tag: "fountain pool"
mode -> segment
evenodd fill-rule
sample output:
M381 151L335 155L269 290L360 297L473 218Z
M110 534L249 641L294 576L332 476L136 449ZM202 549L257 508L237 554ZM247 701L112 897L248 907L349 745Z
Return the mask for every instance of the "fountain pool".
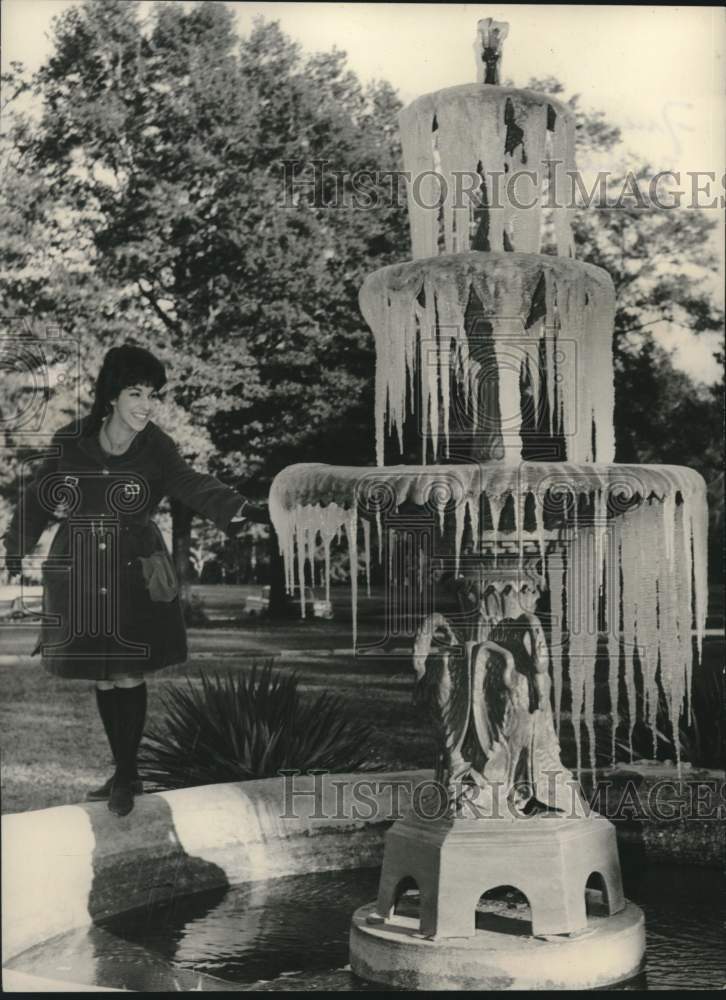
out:
M377 988L355 977L348 966L348 930L351 907L361 906L375 896L379 875L378 867L279 878L177 898L160 906L131 911L89 928L73 931L27 951L10 963L10 968L63 981L92 982L120 989L159 991L179 989L263 991L371 991ZM726 912L726 879L713 871L673 866L642 867L625 853L623 857L624 883L628 897L644 910L647 929L647 964L643 974L615 989L721 989L726 978L722 925ZM502 899L487 919L515 934L528 932L528 911L510 898Z

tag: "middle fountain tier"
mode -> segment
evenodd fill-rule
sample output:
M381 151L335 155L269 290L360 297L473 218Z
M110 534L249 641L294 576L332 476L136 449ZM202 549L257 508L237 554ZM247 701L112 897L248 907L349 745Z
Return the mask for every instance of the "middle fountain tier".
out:
M469 251L389 266L370 275L360 291L360 305L376 342L376 450L378 465L384 465L386 433L395 435L400 452L426 460L518 461L527 459L611 462L614 457L612 336L615 302L612 280L602 269L567 258L541 254Z
M638 969L643 953L642 916L623 899L613 827L589 812L570 768L596 759L595 664L607 665L610 725L607 738L614 753L617 729L629 740L637 720L650 727L655 745L662 691L675 734L690 691L692 666L703 641L707 599L705 482L690 468L614 463L612 334L616 296L606 271L574 259L567 172L574 169L575 120L571 109L546 95L499 86L500 47L509 27L487 19L479 24L479 82L421 97L400 114L414 260L376 270L364 283L359 302L376 344L376 467L354 468L309 464L288 467L272 482L270 512L285 562L288 591L298 588L304 616L306 587L320 562L329 596L333 539L345 536L350 553L354 648L360 556L369 587L372 557L383 563L388 616L398 644L408 636L420 698L428 709L436 742L436 774L446 802L438 821L407 816L388 833L378 903L353 919L352 968L373 981L406 986L399 969L418 970L417 985L430 988L490 986L512 968L514 987L606 985ZM479 894L501 883L524 890L532 909L533 955L511 949L505 934L476 939L473 914ZM587 929L586 889L593 874L600 878L607 915L591 942L557 952L564 937ZM421 892L416 933L395 917L403 886L412 878ZM563 766L558 738L565 690L574 739L574 761ZM549 934L558 939L552 950L536 942ZM471 820L473 803L489 820ZM530 962L544 963L527 978Z

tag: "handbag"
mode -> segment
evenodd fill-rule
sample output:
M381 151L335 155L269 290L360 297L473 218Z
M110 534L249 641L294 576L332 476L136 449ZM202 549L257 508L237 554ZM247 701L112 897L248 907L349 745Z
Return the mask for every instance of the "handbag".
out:
M178 596L179 590L176 574L171 559L165 550L159 550L146 557L139 557L143 575L151 600L155 602L169 602Z

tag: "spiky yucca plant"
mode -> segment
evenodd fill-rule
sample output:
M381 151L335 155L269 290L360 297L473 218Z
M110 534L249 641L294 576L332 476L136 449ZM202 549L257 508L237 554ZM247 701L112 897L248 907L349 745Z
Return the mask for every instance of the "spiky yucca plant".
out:
M271 662L260 668L255 664L249 673L203 674L196 681L186 676L186 683L172 685L162 694L163 716L160 725L147 730L139 755L139 768L142 779L157 788L169 789L276 776L282 769L342 771L359 770L370 766L367 751L371 734L370 727L349 717L340 698L327 693L304 699L298 689L298 676L273 672Z

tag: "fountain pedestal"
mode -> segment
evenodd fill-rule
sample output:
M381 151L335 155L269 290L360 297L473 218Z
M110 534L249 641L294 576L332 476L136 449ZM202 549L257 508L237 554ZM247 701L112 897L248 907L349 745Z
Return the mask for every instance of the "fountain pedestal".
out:
M433 820L413 816L397 821L387 835L375 920L391 925L402 888L413 878L420 891L420 934L433 939L467 937L476 935L475 913L480 897L489 890L505 885L516 888L526 896L531 908L532 933L537 936L579 933L587 928L586 885L593 874L601 877L608 915L625 909L614 828L607 820L594 814L588 818L562 817L550 812L522 821L520 817L466 819L458 817Z
M643 914L624 899L614 826L587 808L573 775L562 765L550 705L549 657L544 631L534 612L541 585L534 560L503 554L495 560L482 555L455 580L470 639L462 641L444 615L434 614L422 624L413 649L420 689L441 747L437 781L408 816L396 822L387 835L377 903L355 912L350 937L351 968L360 977L386 985L422 989L491 989L594 988L631 978L640 970L644 951ZM505 886L524 894L529 907L514 920L481 900L485 893ZM397 911L404 892L414 884L418 892L418 916ZM595 911L586 904L593 880L601 890Z
M563 817L550 813L529 818L443 818L431 820L411 815L395 823L386 836L385 857L377 902L355 912L350 935L351 968L359 977L384 985L415 989L557 989L596 988L633 978L641 970L644 948L644 925L641 911L623 897L614 826L602 817ZM495 900L480 901L484 892L504 886L515 888L526 896L530 908ZM413 880L419 888L418 917L397 911L403 893ZM586 888L593 875L598 875L602 893Z

